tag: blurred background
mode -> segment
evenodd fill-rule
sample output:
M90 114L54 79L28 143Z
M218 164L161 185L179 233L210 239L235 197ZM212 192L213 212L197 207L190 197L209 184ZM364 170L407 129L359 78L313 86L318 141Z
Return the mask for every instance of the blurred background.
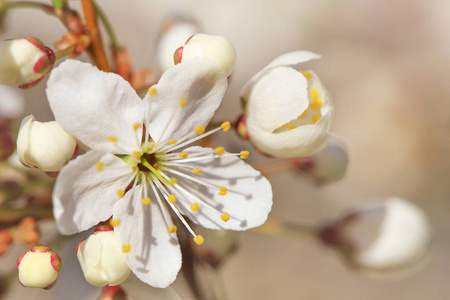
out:
M309 238L271 237L252 232L244 233L240 239L240 249L225 263L222 273L230 300L271 299L397 299L448 299L450 292L450 228L449 181L450 159L450 87L448 83L450 67L450 2L445 0L416 1L398 0L318 0L314 1L298 0L185 0L181 1L167 0L97 0L111 19L120 41L127 46L135 68L156 67L155 46L162 21L169 14L175 12L194 18L205 32L227 36L235 46L238 58L226 97L216 117L233 120L240 114L239 91L248 79L274 58L289 51L304 49L321 54L323 59L307 63L321 78L335 102L335 115L331 131L346 143L350 156L350 165L343 181L317 188L300 175L286 173L270 176L275 196L272 216L295 223L318 224L340 215L352 206L396 195L412 201L426 212L434 228L435 239L428 265L404 280L365 276L348 269L335 253ZM38 11L24 9L13 11L7 19L0 39L36 36L49 46L65 31L57 19ZM25 115L33 113L38 120L44 121L53 119L45 98L45 82L26 92L27 104ZM233 141L241 148L250 145L229 133ZM80 7L79 0L70 0L72 7ZM254 155L253 162L265 159Z

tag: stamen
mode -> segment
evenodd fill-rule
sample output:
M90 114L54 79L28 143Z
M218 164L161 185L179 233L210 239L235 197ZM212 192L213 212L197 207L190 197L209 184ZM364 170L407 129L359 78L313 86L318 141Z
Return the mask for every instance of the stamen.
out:
M173 225L171 225L170 227L169 225L168 232L171 233L175 233L177 229L177 227Z
M317 99L319 97L319 93L317 89L312 89L308 92L310 92L310 95L313 100Z
M142 156L142 155L141 153L137 151L133 151L133 157L138 161L140 161Z
M167 152L176 150L203 138L212 134L223 129L222 127L218 127L214 129L200 135L196 137L189 139L187 139L181 143L178 144L172 147L169 147L161 149L161 151ZM198 135L200 132L204 132L204 127L200 126L199 125L195 130ZM199 127L203 128L197 132L197 130Z
M174 196L173 194L169 196L167 200L171 203L172 203L172 204L176 202L176 199L175 194Z
M307 115L308 113L308 109L303 110L305 111L296 119L304 119Z
M322 117L320 113L319 114L315 114L312 116L312 120L313 124L316 124L321 118Z
M96 167L97 171L102 171L104 169L104 165L103 162L99 161L96 162Z
M143 205L150 205L151 203L151 199L149 198L143 198L145 199L141 199L143 200L141 201Z
M243 159L247 159L249 156L249 151L241 151L240 154L240 158Z
M219 189L220 190L218 194L222 196L226 195L227 193L227 188L222 186L220 186Z
M155 194L159 208L163 216L164 220L164 221L168 227L172 225L173 223L168 211L166 210L164 206L154 183L150 181L149 183L151 186L154 194ZM161 190L160 192L162 193Z
M198 135L200 135L204 134L205 130L205 127L201 126L197 126L195 129L195 133Z
M114 144L116 144L118 141L118 137L112 135L108 137L108 141Z
M134 123L133 126L133 128L135 131L139 129L142 125L141 123Z
M170 139L167 143L170 145L175 144L177 143L177 139Z
M199 210L199 208L200 208L198 203L196 202L194 202L190 207L190 209L194 212Z
M215 149L215 153L219 156L222 156L225 152L225 151L224 147L218 147Z
M172 178L171 177L169 181L162 177L159 171L157 170L152 166L145 160L142 160L141 163L143 165L149 169L156 177L164 183L169 185L173 185L177 183L177 179L173 177Z
M323 104L323 101L320 99L316 99L312 101L309 106L310 107L314 110L316 110L316 111L320 109Z
M116 191L117 196L120 198L122 198L124 196L125 192L123 189L120 189Z
M204 239L203 236L199 235L193 238L194 242L198 245L202 245L204 243Z
M158 93L157 89L155 87L151 87L148 92L149 95L152 96L156 96Z
M296 128L295 127L291 122L289 122L285 124L280 127L280 128L284 128L287 127L291 130Z
M131 245L129 244L125 244L123 245L122 246L122 250L125 254L126 253L130 252L131 248Z
M219 217L225 222L226 222L230 220L230 217L228 213L226 212L225 212Z
M222 123L221 126L225 132L229 130L231 127L231 123L228 121L226 121Z
M306 71L305 72L299 71L301 74L302 72L302 74L307 80L311 79L311 73Z
M188 157L188 153L186 152L181 152L183 153L179 153L178 156L185 159L186 158Z
M198 169L193 169L192 172L194 174L198 174L202 172L202 170L197 168Z
M111 225L109 226L116 227L120 225L120 219L110 219L109 223Z
M186 105L186 101L185 97L181 97L180 100L180 104L181 108L184 108Z

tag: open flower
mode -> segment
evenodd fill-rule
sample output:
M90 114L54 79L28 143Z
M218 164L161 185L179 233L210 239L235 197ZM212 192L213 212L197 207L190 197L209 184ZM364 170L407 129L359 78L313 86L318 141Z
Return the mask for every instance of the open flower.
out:
M157 287L165 287L174 281L181 265L181 254L176 233L177 228L170 217L169 208L176 215L192 235L197 244L201 244L204 239L190 228L183 215L187 216L194 222L211 229L245 230L263 224L271 208L272 192L268 181L240 159L248 157L248 152L228 153L221 147L214 149L188 145L215 132L230 129L230 123L226 122L216 129L205 133L205 128L221 101L227 87L226 76L220 65L208 58L199 58L178 64L164 73L158 84L152 87L142 101L128 83L116 74L105 73L88 64L70 60L63 63L52 72L48 82L47 93L51 108L58 123L92 150L70 162L61 170L56 182L53 197L55 218L58 229L64 234L71 234L85 230L113 216L110 222L114 227L115 238L130 269L143 281Z
M285 54L277 58L253 77L243 88L241 92L241 98L244 111L247 133L250 140L259 150L267 154L278 157L293 157L310 156L325 147L329 136L328 132L331 122L333 110L331 99L316 74L309 70L298 69L298 65L313 59L321 58L317 54L306 51L298 51Z

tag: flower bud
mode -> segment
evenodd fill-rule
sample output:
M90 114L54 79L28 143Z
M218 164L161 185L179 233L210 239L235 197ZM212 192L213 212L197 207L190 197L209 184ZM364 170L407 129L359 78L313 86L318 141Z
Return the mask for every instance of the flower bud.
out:
M49 48L44 46L44 44L38 39L31 37L13 40L0 41L0 84L18 86L22 88L30 87L36 85L53 67L55 60L55 53Z
M334 107L330 97L317 75L311 71L301 69L299 65L310 60L320 58L317 54L306 51L297 51L280 56L259 72L244 86L241 92L241 101L245 115L245 121L250 141L261 152L276 157L290 158L311 156L325 147L328 141L329 133Z
M313 156L306 158L297 158L292 160L299 170L314 183L318 185L326 184L337 181L343 178L346 173L349 160L347 151L342 143L338 140L331 142L322 150Z
M156 56L161 70L164 71L174 66L174 59L173 54L176 49L182 44L191 36L198 32L198 29L195 23L175 17L173 17L166 20L163 24L163 29L159 37L156 50Z
M345 258L355 267L378 271L391 270L396 270L414 265L426 256L430 247L432 238L430 225L427 218L419 208L411 203L399 198L391 197L383 203L376 206L359 209L350 213L343 218L321 229L320 236L325 243L341 251Z
M92 285L101 287L102 286L108 285L112 286L121 284L129 275L131 271L122 256L121 251L117 245L114 238L114 230L110 227L105 225L97 228L94 233L84 240L80 242L77 248L77 256L86 280Z
M32 114L23 119L19 131L17 141L17 151L20 161L25 165L29 167L38 168L46 172L57 172L63 167L65 163L73 157L77 149L77 144L75 138L64 130L56 121L46 122L37 122Z
M233 45L226 37L199 33L194 35L187 40L185 45L177 49L174 54L174 60L175 64L185 61L200 57L207 57L216 61L223 69L227 77L229 77L234 67L236 60L236 53Z
M40 246L36 246L19 256L17 263L19 274L19 280L20 284L26 287L49 289L55 285L57 277L62 265L59 256L48 247Z

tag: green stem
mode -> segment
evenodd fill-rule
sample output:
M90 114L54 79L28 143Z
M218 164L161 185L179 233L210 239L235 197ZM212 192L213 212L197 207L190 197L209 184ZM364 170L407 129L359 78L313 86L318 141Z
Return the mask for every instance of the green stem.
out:
M52 14L54 14L54 10L53 6L42 3L30 1L20 1L16 2L8 2L3 5L3 9L6 11L10 9L19 8L31 8L40 9L47 13Z
M74 51L76 47L74 46L70 47L69 47L65 49L55 52L55 54L56 60L60 59L70 54Z
M104 26L111 41L113 48L114 53L116 53L120 50L121 46L116 34L113 28L111 23L106 15L99 5L95 2L94 3L95 10L97 14L97 15Z
M271 217L269 217L266 222L266 223L259 227L252 229L251 231L273 236L299 236L304 237L306 236L316 238L317 236L317 228L314 226L303 224L293 223L287 222Z

